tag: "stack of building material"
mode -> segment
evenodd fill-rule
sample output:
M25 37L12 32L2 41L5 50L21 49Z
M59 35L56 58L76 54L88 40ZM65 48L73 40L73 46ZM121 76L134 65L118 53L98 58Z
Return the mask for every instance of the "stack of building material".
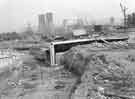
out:
M134 50L126 51L126 54L125 51L114 50L112 51L92 51L87 48L75 47L77 48L73 48L64 55L61 61L61 62L65 67L67 69L71 72L80 77L78 81L80 82L79 84L75 85L74 90L72 94L73 94L74 99L88 99L86 98L90 97L90 99L95 99L95 97L98 97L98 99L105 99L109 97L111 99L117 98L118 99L135 99L132 97L135 97L135 80L134 73L135 67L134 69L135 62L130 60L131 57L128 57L132 55L132 59L133 60L134 60L135 56L133 56Z

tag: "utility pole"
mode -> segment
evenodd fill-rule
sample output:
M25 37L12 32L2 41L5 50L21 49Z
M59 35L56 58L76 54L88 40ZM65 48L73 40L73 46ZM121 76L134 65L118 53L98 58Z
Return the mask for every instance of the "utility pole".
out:
M120 5L124 18L124 29L126 32L127 22L127 16L126 12L128 8L125 8L127 7L121 4L123 3L120 3Z

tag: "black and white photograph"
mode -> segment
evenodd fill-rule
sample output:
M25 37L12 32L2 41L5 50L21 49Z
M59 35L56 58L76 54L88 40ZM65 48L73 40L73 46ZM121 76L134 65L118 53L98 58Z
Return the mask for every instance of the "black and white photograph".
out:
M0 99L135 99L135 0L0 0Z

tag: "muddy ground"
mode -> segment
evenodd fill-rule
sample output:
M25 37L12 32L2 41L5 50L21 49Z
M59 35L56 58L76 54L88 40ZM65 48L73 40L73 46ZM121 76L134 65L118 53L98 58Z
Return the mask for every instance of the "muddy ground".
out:
M19 67L11 66L15 68L8 68L8 67L4 69L3 70L0 75L0 82L1 80L0 87L0 99L40 99L68 99L68 95L72 86L76 80L76 77L75 77L70 73L69 72L59 68L62 68L60 67L49 67L44 64L42 64L42 66L38 64L40 62L38 62L31 56L25 56L27 57L22 57L22 64L18 64L20 65ZM15 65L14 63L13 65Z
M25 55L21 58L22 60L21 65L20 63L18 67L14 66L11 66L15 68L7 68L3 70L0 74L0 99L70 99L71 97L74 99L87 99L86 95L83 96L83 93L75 90L71 95L71 91L76 82L78 78L78 77L67 70L64 69L63 66L60 65L56 67L49 67L44 64L40 65L42 64L39 65L39 62L32 57L34 56L26 55L25 57ZM135 71L135 52L134 48L124 49L123 48L119 49L110 50L106 49L96 49L94 52L93 49L88 49L87 47L89 46L81 47L79 46L77 49L81 52L79 53L83 53L83 57L87 57L91 55L92 54L99 54L98 52L108 55L109 55L108 58L113 58L118 61L121 61L126 67L126 69ZM82 86L84 84L79 84L76 89L82 88L81 91L84 88L78 86ZM76 97L75 95L76 93Z

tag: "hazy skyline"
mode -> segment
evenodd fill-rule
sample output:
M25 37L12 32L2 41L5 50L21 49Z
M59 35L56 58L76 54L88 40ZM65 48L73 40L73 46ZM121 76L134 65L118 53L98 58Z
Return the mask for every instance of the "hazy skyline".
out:
M112 16L113 16L117 18L122 18L122 13L120 7L120 2L123 1L129 9L128 8L128 13L133 12L135 12L135 8L134 3L135 5L135 0L0 0L0 32L16 31L20 31L22 28L26 27L27 23L31 23L32 25L37 26L38 22L38 14L43 14L47 12L53 12L54 14L54 19L56 24L60 23L63 19L67 18L69 19L75 17L87 18L88 20L92 21L97 21L101 19L108 18Z

